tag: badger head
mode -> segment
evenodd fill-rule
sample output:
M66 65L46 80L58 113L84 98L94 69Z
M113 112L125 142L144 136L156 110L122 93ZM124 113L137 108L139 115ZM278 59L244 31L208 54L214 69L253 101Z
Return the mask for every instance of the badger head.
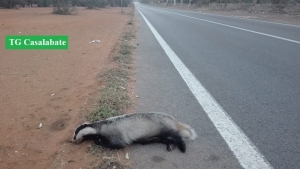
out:
M79 143L86 138L91 135L93 135L97 134L97 130L93 128L92 128L90 123L85 123L77 127L75 131L72 140L71 138L71 142L75 143Z

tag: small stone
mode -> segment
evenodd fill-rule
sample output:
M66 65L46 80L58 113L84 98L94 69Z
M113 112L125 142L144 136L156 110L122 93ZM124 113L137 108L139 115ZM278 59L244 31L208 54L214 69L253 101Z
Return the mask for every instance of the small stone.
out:
M129 160L129 154L127 153L126 152L125 159Z

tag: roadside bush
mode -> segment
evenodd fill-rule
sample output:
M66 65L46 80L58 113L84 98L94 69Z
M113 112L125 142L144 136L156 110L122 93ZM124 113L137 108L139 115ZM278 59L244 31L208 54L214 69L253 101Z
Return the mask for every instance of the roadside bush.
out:
M38 7L48 7L52 5L52 1L50 0L39 0L37 4Z
M68 0L53 0L53 13L55 14L66 15L70 15L74 13L75 11L75 7L72 6L70 1Z
M24 7L25 6L27 2L24 0L0 0L0 7L7 8L13 8L17 6L15 5L19 5Z
M25 0L28 6L32 7L34 3L35 4L38 4L40 0Z
M110 0L110 6L113 7L120 7L121 5L121 0ZM125 7L126 7L130 4L131 0L122 0L122 6Z
M210 2L210 0L197 0L196 4L200 6L203 5L208 5Z
M107 0L71 0L72 7L73 6L78 6L87 7L87 9L102 8L106 7L108 4Z
M4 8L5 7L7 6L7 3L4 1L0 1L0 7Z
M142 3L149 3L149 0L143 0L139 1Z
M99 8L103 8L106 7L107 3L107 1L105 0L86 0L85 4L86 4L87 9Z
M20 0L18 1L18 5L19 5L23 7L25 7L26 3L26 1L24 0Z

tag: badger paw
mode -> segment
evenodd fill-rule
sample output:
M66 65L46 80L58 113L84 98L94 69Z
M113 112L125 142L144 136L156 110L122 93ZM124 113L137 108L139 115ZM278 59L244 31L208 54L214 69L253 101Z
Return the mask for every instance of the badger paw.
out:
M167 144L167 149L169 152L173 150L175 147L175 145L173 144Z

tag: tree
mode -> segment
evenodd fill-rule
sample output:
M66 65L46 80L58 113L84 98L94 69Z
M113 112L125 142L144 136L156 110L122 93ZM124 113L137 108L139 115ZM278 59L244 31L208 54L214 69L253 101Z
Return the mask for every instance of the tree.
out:
M38 0L37 5L39 7L48 7L52 4L52 0Z
M24 7L26 3L26 1L24 0L0 0L0 7L9 8L13 8L17 6L15 5L19 5Z
M257 0L253 0L249 9L249 13L250 13L254 10L254 6L257 4Z

